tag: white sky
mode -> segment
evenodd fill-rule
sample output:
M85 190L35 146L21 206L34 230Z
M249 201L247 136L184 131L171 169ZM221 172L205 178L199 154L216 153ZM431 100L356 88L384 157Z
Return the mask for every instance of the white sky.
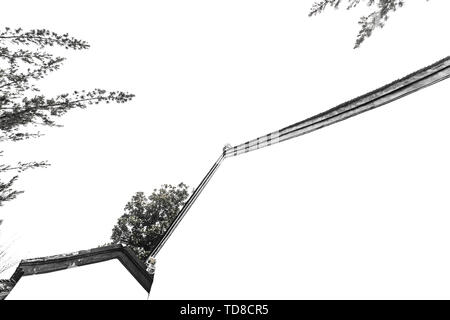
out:
M162 184L184 182L195 188L227 143L236 144L294 123L405 75L449 55L449 1L411 1L391 18L383 30L378 30L357 50L352 49L358 28L357 21L364 8L355 11L331 10L316 18L306 17L312 1L231 0L227 1L12 1L2 2L2 25L26 28L46 28L85 39L93 46L87 52L64 52L68 58L63 68L40 83L48 94L95 87L134 92L137 97L129 104L99 106L73 112L61 119L64 128L50 129L45 137L5 148L17 160L50 160L52 167L23 173L16 187L27 192L1 209L0 218L4 218L2 242L17 236L14 252L19 259L86 249L108 242L112 227L135 191L150 192ZM449 217L448 189L450 153L448 147L448 80L391 104L317 132L278 145L226 160L159 255L151 298L450 298Z

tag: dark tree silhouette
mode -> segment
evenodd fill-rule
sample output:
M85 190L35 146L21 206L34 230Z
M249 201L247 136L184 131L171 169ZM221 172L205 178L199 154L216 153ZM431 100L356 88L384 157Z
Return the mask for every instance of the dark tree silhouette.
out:
M88 42L71 37L67 34L58 34L45 29L26 30L5 28L0 34L0 143L11 142L38 137L42 134L35 129L44 126L50 127L58 126L54 120L72 109L81 108L101 102L114 102L123 103L131 99L133 95L128 93L117 91L108 92L102 89L84 90L61 94L54 97L48 97L40 94L35 82L43 78L50 73L59 69L65 59L54 55L48 50L53 47L61 47L66 49L79 50L89 49ZM13 185L18 178L17 174L31 168L45 167L49 165L46 161L35 161L31 162L19 162L15 164L0 164L0 207L5 202L13 199L23 191L14 190ZM0 151L0 158L4 152ZM9 174L8 178L3 177Z
M345 6L347 10L354 8L361 4L365 4L370 7L374 7L373 11L367 15L360 18L359 23L361 27L356 39L354 48L358 48L362 42L372 35L373 31L377 28L382 28L389 18L391 13L404 6L405 2L404 0L369 0L365 1L357 0L350 0L344 1L340 0L321 0L314 3L309 13L309 16L313 16L321 13L328 7L338 9L345 2Z
M112 231L112 243L125 245L130 247L137 255L140 259L145 260L149 255L151 251L165 232L184 204L189 195L188 188L185 184L181 183L177 186L163 184L159 190L155 189L149 197L145 196L143 192L137 192L126 205L124 210L125 212L118 220Z

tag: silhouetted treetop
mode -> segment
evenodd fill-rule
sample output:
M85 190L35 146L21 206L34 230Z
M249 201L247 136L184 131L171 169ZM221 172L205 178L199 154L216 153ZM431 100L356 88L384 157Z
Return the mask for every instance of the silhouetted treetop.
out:
M41 136L41 133L33 128L58 126L56 119L73 109L82 108L102 102L111 103L109 102L123 103L132 99L134 95L126 92L118 91L108 91L98 88L87 90L80 90L62 94L52 97L40 94L36 82L60 68L65 58L56 56L50 51L51 47L58 47L73 50L82 50L90 48L86 41L72 37L67 34L59 34L46 29L34 29L26 31L20 28L14 29L6 27L0 34L0 143L13 142ZM0 206L6 201L14 199L20 192L12 189L12 185L17 179L17 174L4 180L0 176ZM13 165L5 164L0 164L0 174L15 172L21 172L27 169L49 166L46 161L34 161L32 162L19 162ZM0 151L1 158L4 151Z
M360 17L359 24L361 27L357 35L354 48L358 48L362 42L372 35L373 31L377 28L383 28L391 13L404 6L405 2L404 0L368 0L364 1L358 0L349 0L345 1L341 0L321 0L315 2L310 9L309 16L313 16L321 13L328 8L332 8L337 9L344 5L347 10L352 9L361 4L365 4L369 7L375 8L367 15Z
M118 220L112 231L111 239L113 243L127 245L137 254L140 259L145 260L164 234L185 203L189 195L188 188L183 182L176 186L165 184L158 189L154 189L151 195L147 196L142 192L137 192L125 206L124 213Z

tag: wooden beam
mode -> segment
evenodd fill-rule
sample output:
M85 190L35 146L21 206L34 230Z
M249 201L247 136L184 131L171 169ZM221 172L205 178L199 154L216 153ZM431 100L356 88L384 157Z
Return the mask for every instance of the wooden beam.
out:
M333 108L301 121L281 129L227 149L223 152L225 157L230 157L265 147L306 134L319 129L347 119L362 113L379 107L399 99L405 96L427 87L450 77L450 57L447 57L429 66L415 72L405 77L349 101L343 103Z

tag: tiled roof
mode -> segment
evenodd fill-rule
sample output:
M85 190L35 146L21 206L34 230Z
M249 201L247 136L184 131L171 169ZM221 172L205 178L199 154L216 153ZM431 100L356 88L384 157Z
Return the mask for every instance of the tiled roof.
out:
M0 299L4 299L19 280L23 276L47 273L85 265L97 263L114 259L118 259L122 264L133 276L146 291L150 292L151 287L153 280L153 274L148 273L145 265L134 253L130 248L119 245L110 245L107 246L58 255L22 260L12 276L10 280L0 280Z
M14 280L0 279L0 300L3 300L9 293L13 287L14 285Z

